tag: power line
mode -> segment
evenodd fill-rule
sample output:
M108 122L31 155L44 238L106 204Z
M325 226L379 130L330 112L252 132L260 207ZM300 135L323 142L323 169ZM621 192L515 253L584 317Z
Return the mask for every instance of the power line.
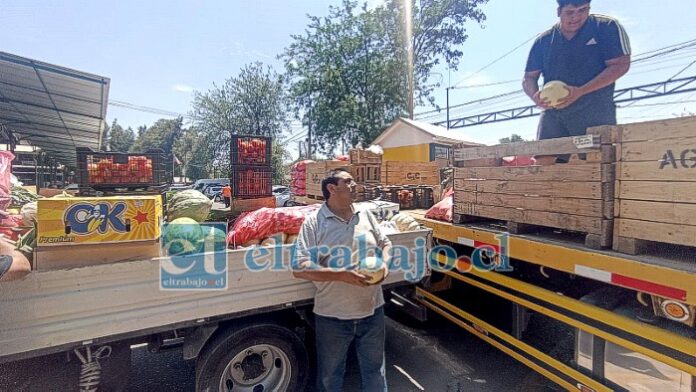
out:
M693 61L685 67L670 78L669 80L672 80L681 74L693 65L696 64L696 60Z
M149 113L162 115L174 117L178 117L189 118L188 116L180 113L152 107L142 106L122 101L115 100L111 100L107 103L112 106Z
M469 79L492 66L501 60L505 58L519 49L538 36L536 33L535 35L531 37L511 50L502 55L483 67L478 70L472 74L464 78L458 82L451 87L455 88L462 82Z
M617 106L617 108L622 108L620 109L629 108L649 107L664 106L681 104L690 103L696 103L696 100L681 100L679 101L672 101L655 103L647 104L625 105L621 106Z
M679 51L694 50L689 48L696 48L696 38L688 41L659 48L639 54L630 62L639 66L660 63L653 59L667 57ZM456 108L475 103L479 103L518 93L523 90L517 90L494 96L472 101L462 104L450 106L450 110ZM435 109L415 114L417 118L424 119L423 115L435 114L424 118L432 118L441 115L442 109ZM500 57L470 76L459 81L457 84L471 77L510 54L529 41L528 39L526 42ZM501 84L513 83L515 80L497 82ZM680 72L683 72L694 63L692 63L685 69ZM690 55L683 58L692 58ZM661 60L667 61L665 58ZM677 60L676 58L671 60ZM486 86L485 84L480 86Z

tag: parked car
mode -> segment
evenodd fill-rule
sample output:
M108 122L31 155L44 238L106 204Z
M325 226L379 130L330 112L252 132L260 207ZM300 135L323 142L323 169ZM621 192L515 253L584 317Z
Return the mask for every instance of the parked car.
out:
M223 186L219 184L211 186L206 187L206 188L203 193L211 199L212 199L216 201L221 201L222 199L222 190Z
M193 185L177 184L171 184L169 188L169 191L180 191L193 188Z
M229 184L230 180L227 178L219 178L215 179L200 179L196 181L193 185L193 189L197 190L203 193L206 186L214 185L218 185L223 186Z
M275 185L272 190L273 195L276 199L276 203L277 207L285 207L295 205L292 201L292 194L290 188L285 186Z

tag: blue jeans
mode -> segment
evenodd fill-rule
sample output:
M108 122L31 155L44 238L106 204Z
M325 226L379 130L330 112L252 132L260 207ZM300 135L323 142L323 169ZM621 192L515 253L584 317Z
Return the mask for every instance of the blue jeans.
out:
M374 315L362 319L350 320L343 320L315 315L318 370L318 388L320 392L339 392L343 390L343 386L347 355L350 344L354 341L360 369L362 392L377 392L387 391L387 386L385 374L385 358L384 354L385 332L384 314L383 307L376 309Z

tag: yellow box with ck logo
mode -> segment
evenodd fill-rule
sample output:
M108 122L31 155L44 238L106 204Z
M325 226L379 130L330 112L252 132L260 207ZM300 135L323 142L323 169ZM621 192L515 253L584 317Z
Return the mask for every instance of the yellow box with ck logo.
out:
M146 196L100 197L82 197L63 199L38 199L37 228L37 246L41 247L62 245L81 244L114 243L136 241L155 240L159 238L161 230L162 212L162 201L159 195Z

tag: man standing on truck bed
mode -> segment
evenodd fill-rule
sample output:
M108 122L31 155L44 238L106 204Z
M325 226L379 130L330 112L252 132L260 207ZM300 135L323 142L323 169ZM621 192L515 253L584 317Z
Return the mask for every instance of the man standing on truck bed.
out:
M322 181L322 190L325 202L317 212L305 219L297 240L294 277L313 281L317 288L314 305L319 390L323 392L342 392L349 345L354 341L358 359L363 391L369 392L386 391L384 342L385 344L384 302L381 284L367 285L368 278L351 268L338 268L329 264L332 256L339 254L341 248L355 255L356 242L362 241L366 249L381 248L384 259L385 277L391 243L380 229L373 214L366 210L358 210L353 204L355 185L351 174L344 170L338 169ZM351 267L357 262L351 257Z
M543 109L538 128L538 140L545 139L584 135L588 127L603 125L613 125L617 123L614 96L615 82L630 70L631 50L628 36L617 20L603 15L590 14L590 0L558 0L557 13L560 19L559 23L537 37L529 54L523 84L524 91L535 103ZM541 100L538 79L543 74L544 82L561 81L568 85L569 95L554 108L550 108L547 101Z

